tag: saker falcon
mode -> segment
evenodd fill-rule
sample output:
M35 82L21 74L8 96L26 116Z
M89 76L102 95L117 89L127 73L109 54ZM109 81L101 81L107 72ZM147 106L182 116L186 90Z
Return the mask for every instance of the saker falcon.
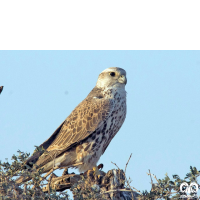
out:
M44 172L48 172L54 167L59 167L59 168L76 166L80 172L84 172L95 167L100 157L105 151L111 141L121 127L126 117L126 95L125 86L127 82L126 73L122 68L112 67L101 72L98 78L96 85L89 94L72 112L50 137L43 144L39 145L46 150L45 153L37 152L27 160L27 164L31 166L35 163L38 168L44 167ZM20 177L17 182L21 182L23 181Z

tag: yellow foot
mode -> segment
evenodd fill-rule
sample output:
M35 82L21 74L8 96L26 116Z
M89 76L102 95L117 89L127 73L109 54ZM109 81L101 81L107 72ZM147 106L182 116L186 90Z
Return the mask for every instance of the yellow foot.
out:
M98 167L93 167L94 175L95 177L96 175L99 179L101 175L99 170Z

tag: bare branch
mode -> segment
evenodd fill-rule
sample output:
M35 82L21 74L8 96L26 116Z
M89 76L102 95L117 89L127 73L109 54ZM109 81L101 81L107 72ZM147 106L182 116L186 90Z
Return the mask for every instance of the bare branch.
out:
M125 172L123 173L127 174L126 173L127 166L131 158L132 154L132 152L126 164L125 168Z

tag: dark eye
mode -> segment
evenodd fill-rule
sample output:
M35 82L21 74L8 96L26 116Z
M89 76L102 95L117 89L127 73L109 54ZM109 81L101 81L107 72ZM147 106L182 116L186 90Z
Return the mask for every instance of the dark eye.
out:
M110 72L110 76L114 76L113 77L115 76L115 72Z

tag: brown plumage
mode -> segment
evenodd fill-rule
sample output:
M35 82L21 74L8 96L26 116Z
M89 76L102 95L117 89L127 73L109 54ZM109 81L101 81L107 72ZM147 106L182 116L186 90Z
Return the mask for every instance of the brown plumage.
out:
M27 160L27 164L31 166L30 162L35 163L37 168L44 167L44 172L48 172L53 166L64 167L72 166L81 163L78 167L79 171L83 172L94 167L114 136L118 131L124 122L126 114L126 98L125 85L127 81L126 76L126 72L120 68L113 67L105 70L100 74L96 85L86 98L78 105L66 119L46 141L39 146L47 150L45 153L36 153Z

